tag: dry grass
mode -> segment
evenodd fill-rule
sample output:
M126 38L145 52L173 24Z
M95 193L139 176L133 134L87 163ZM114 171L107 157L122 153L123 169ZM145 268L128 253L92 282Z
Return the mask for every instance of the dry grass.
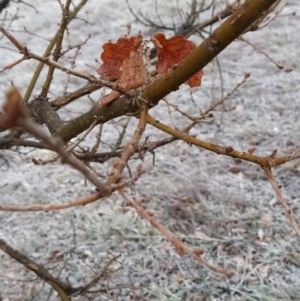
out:
M116 195L85 207L56 212L36 212L16 213L0 212L0 236L13 246L49 268L53 274L69 280L74 286L84 284L103 268L109 257L108 253L121 254L120 263L114 263L113 268L123 267L102 283L109 286L124 285L128 288L113 290L111 297L104 293L98 293L93 300L113 300L114 295L120 300L186 300L190 301L209 300L300 300L299 270L300 262L300 244L282 208L277 205L275 195L267 178L257 166L209 153L179 141L156 152L156 164L152 167L152 155L147 155L143 164L147 172L136 184L137 196L150 199L146 206L162 224L191 246L205 249L205 258L214 264L230 268L235 272L235 276L229 280L208 270L188 257L180 257L169 243L131 209L123 207L123 200ZM290 75L278 70L262 56L241 42L234 43L220 57L223 74L225 92L230 91L241 79L246 71L251 73L251 78L227 104L227 109L236 106L236 110L224 114L221 127L218 132L217 122L221 120L221 112L215 112L216 123L201 123L192 131L205 141L214 138L215 142L246 150L255 144L258 154L267 155L276 147L281 155L299 149L299 81L300 75L296 65L299 60L299 20L295 17L281 17L266 29L248 35L249 39L286 66L296 67ZM1 203L10 204L58 203L85 196L94 191L91 186L85 186L82 176L59 163L43 166L33 166L29 157L49 158L49 152L39 150L19 156L9 151L1 152L10 162L9 169L2 165L0 185L7 183L1 190ZM49 297L50 290L30 272L0 252L0 293L3 300L57 300L54 294ZM293 161L275 170L276 177L283 186L283 191L295 214L296 220L300 221L299 206L299 161ZM98 26L105 22L112 31L108 37L107 29L92 29L101 43L120 34L120 24L124 25L129 20L113 7L114 2L106 1L109 10L115 11L119 24L106 12L101 18L92 14L93 9L99 13L97 1L93 1L87 9ZM194 98L200 108L205 110L211 103L212 73L215 79L216 94L220 97L218 76L212 64L206 68L202 87L194 92ZM169 96L168 100L178 105L187 112L195 112L186 87ZM166 106L162 105L150 111L152 115L172 125ZM104 126L104 141L111 144L115 139L117 132L111 123ZM79 67L86 61L91 62L100 51L94 46L94 50L83 49ZM1 91L5 91L7 82L15 75L12 71L0 77ZM145 134L154 140L163 136L149 126ZM69 106L71 110L85 111L88 103L87 98L83 103ZM179 128L187 121L175 113L173 119ZM105 174L111 162L103 165L94 165L100 173ZM96 128L83 144L93 146ZM300 11L295 1L288 8L287 12ZM132 120L128 131L127 142L134 129L136 121ZM37 14L36 18L45 18L46 9ZM25 68L24 73L29 77L31 70ZM63 112L66 118L75 113ZM133 170L137 161L132 161L131 165ZM82 29L82 35L89 29ZM16 83L21 80L17 74ZM103 151L109 148L103 144ZM53 86L53 92L58 93Z

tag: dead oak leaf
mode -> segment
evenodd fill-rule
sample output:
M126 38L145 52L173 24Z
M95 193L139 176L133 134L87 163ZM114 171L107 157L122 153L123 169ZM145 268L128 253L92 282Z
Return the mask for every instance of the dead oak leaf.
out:
M164 34L160 33L157 33L152 36L151 40L155 46L157 50L157 56L158 60L156 65L156 69L159 74L165 74L170 69L177 64L187 56L195 49L198 48L194 42L187 40L181 35L167 39L166 39ZM196 87L201 85L201 80L203 76L203 69L194 75L188 80L185 83L192 87Z
M129 57L125 59L121 68L124 71L121 77L116 83L116 87L121 89L127 91L138 88L145 84L147 79L147 71L140 53L139 51L132 51ZM103 107L106 106L121 96L121 93L113 89L110 94L104 96L101 101L99 107Z
M144 63L142 55L143 53L143 47L141 44L138 49L134 48L129 54L129 56L124 59L118 70L122 73L120 79L115 83L116 87L123 91L127 91L138 88L145 84L147 80L147 70ZM99 107L103 107L107 105L115 100L120 97L121 93L117 91L113 90L110 94L104 96L101 101Z
M122 67L120 68L123 72L123 73L120 79L117 83L118 86L123 89L127 91L127 90L136 89L140 87L146 83L147 77L147 70L144 64L141 54L142 49L140 48L136 51L131 51L130 56L124 60Z
M130 56L131 51L135 51L139 48L141 44L143 39L142 35L138 35L130 38L122 38L118 39L117 43L108 42L103 45L103 51L101 55L101 60L102 58L103 63L97 71L99 75L110 77L121 78L123 71L121 67L125 59Z
M13 128L14 127L18 126L18 122L19 118L27 118L27 112L24 106L22 106L22 97L20 93L19 89L14 86L10 87L6 94L6 101L3 105L3 113L0 118L0 128L5 129Z

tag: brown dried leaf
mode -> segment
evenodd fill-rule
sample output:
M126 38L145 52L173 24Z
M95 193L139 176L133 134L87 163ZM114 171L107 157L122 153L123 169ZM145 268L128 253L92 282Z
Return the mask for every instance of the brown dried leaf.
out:
M117 83L118 86L123 89L127 91L127 90L136 89L140 87L146 83L147 77L147 71L143 61L143 59L141 55L141 49L136 50L138 51L131 51L130 56L124 60L121 70L123 71L121 78Z
M142 45L137 49L133 49L130 53L128 57L124 59L119 69L122 74L120 79L116 83L116 87L121 89L127 91L138 88L145 84L147 79L147 70L144 64L142 56ZM113 91L109 94L104 96L100 103L99 107L103 107L107 105L116 99L121 95L118 91Z
M121 67L125 59L130 56L131 51L135 51L139 48L141 44L143 39L142 34L134 37L128 38L122 38L118 39L117 43L112 43L110 42L103 45L103 51L101 57L103 64L97 71L97 74L110 77L121 78L123 71Z
M164 74L171 68L177 64L193 51L197 47L195 43L191 41L187 40L181 35L167 39L166 39L164 34L160 33L157 33L152 36L151 40L156 47L157 51L157 55L158 61L156 65L156 69L159 74ZM198 72L187 81L185 83L192 87L196 87L201 85L201 80L203 76L203 70Z
M22 107L22 97L19 90L14 86L13 86L7 91L6 96L6 101L3 106L3 113L5 113L1 116L0 123L0 127L6 129L14 127L16 127L18 123L18 119L22 117L23 118L27 116L26 112L24 107Z

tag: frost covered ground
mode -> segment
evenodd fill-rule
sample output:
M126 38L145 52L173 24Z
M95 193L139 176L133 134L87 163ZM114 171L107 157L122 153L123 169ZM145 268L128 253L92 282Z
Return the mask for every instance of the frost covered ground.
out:
M121 285L128 287L112 292L120 300L300 300L300 242L293 231L283 210L276 202L275 195L268 180L257 166L213 154L179 141L156 151L155 166L152 165L152 155L147 155L143 164L147 172L136 184L137 196L148 197L147 207L160 222L191 246L205 248L205 258L214 264L234 270L235 276L229 280L206 269L188 257L179 257L172 245L129 208L122 208L122 199L117 195L84 207L55 212L32 212L18 213L0 212L0 236L17 249L49 268L52 274L68 280L74 286L84 284L103 268L108 258L108 251L120 255L121 269L104 283L110 286ZM248 71L252 76L225 105L227 109L236 108L225 113L221 120L221 112L215 112L215 123L200 123L191 131L201 139L243 150L255 146L259 155L269 155L275 147L281 155L300 149L299 95L300 79L299 3L295 0L290 2L281 15L297 12L295 16L282 16L261 31L247 34L247 38L279 63L294 69L290 74L278 69L262 55L242 42L235 42L219 56L223 77L225 94L233 89ZM67 202L90 194L94 189L75 171L58 163L41 166L32 165L30 158L51 158L51 152L38 150L26 154L27 149L23 149L23 154L6 150L0 151L10 163L9 168L3 164L0 173L1 198L1 204L26 204ZM72 45L83 42L90 34L91 38L82 48L76 63L76 69L94 74L103 43L123 36L127 30L126 26L134 20L124 0L108 1L89 0L79 15L89 21L75 20L69 27L68 43ZM57 0L35 0L34 4L37 10L22 4L12 3L7 10L12 17L17 11L19 17L8 28L35 53L43 54L48 42L23 30L25 25L28 31L46 39L51 39L62 16ZM0 296L5 300L58 300L47 285L38 280L21 265L0 252ZM299 163L299 159L278 168L275 172L296 218L300 223L299 202L300 198ZM215 62L206 67L202 87L193 90L193 99L202 110L208 108L212 101L220 98L220 81ZM36 66L35 62L27 61L0 75L1 100L12 79L24 94ZM196 113L188 87L183 87L178 91L168 96L168 100L187 112ZM167 106L163 103L151 111L152 115L168 124L182 128L188 121L175 112L170 119ZM89 109L91 104L85 96L59 113L66 121ZM175 22L180 22L177 1L159 2L161 17L172 26L171 16L175 14ZM19 54L6 48L14 48L5 38L0 37L0 68L18 58ZM61 95L67 80L66 75L56 71L51 91L51 100ZM103 141L109 144L115 142L120 126L115 123L104 124ZM133 9L142 11L155 20L153 1L131 1ZM132 22L132 34L140 32L148 39L153 31L138 23ZM166 137L149 126L145 134L152 140ZM67 91L82 87L86 82L72 78ZM98 172L105 174L112 163L93 165ZM95 128L82 145L93 145L97 132ZM91 300L115 300L105 294L99 293ZM126 139L130 138L137 120L132 119ZM186 1L178 1L184 12L190 7ZM44 78L42 76L34 95L39 93ZM101 94L93 93L92 98L97 100ZM110 149L102 143L101 151ZM133 169L137 161L131 161Z

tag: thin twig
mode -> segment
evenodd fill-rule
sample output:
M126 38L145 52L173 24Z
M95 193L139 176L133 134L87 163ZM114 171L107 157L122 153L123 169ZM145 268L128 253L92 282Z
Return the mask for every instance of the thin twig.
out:
M77 291L81 288L73 288L56 278L51 275L45 267L33 261L26 256L10 246L4 240L0 239L0 249L14 259L26 267L33 272L38 276L45 281L50 284L60 297L62 301L70 301L69 294Z
M42 211L46 212L72 208L76 207L85 206L98 200L103 198L102 194L97 192L95 194L73 201L67 203L59 204L52 204L48 205L44 204L26 205L0 205L0 211L22 212L31 211ZM123 188L138 180L144 170L139 165L136 172L130 179L124 180L117 184L111 184L112 191Z
M20 205L0 205L0 211L9 211L13 212L28 211L45 211L43 212L53 211L72 208L75 207L84 206L100 199L103 196L99 193L95 193L95 194L64 204L53 204L47 205L43 204L27 205L24 206Z
M145 129L146 123L147 123L148 109L148 105L145 104L140 114L138 125L135 131L131 140L126 146L120 158L114 166L112 171L109 175L109 182L112 183L117 183L128 161L133 154L134 154L137 147L140 139Z
M66 3L64 7L62 4L62 18L60 28L59 28L57 37L56 42L56 46L54 50L53 57L53 61L57 62L61 56L61 50L63 38L69 22L70 12L69 7L70 9L71 0L66 0ZM41 96L46 97L49 90L50 85L53 79L53 75L55 70L55 66L50 66L48 70L48 73L41 92Z
M122 130L119 134L119 136L112 151L114 151L120 148L121 145L123 140L126 133L126 130L131 119L132 118L128 117L125 123L125 124L122 125Z
M59 108L71 102L72 101L77 99L83 96L91 93L98 90L102 87L102 85L97 83L90 83L92 84L88 84L82 88L79 89L64 96L59 97L56 99L50 102L51 105Z
M288 73L294 70L290 67L287 68L282 65L279 64L273 59L265 52L260 49L255 45L248 40L246 39L242 36L240 36L239 39L247 44L253 48L258 52L263 55L270 61L274 64L275 64L278 69L282 69L283 70L287 73Z
M83 286L83 287L79 292L74 295L78 295L77 294L83 295L88 292L89 289L93 287L93 286L97 284L101 278L106 277L104 276L108 273L108 269L111 264L118 259L121 255L117 255L119 256L114 256L108 261L100 274L93 278L90 282Z
M14 62L10 64L3 67L0 71L0 73L4 72L6 70L11 69L23 61L27 59L26 56L24 56Z
M71 151L75 149L80 143L84 141L84 140L96 125L97 125L98 121L96 118L95 120L91 125L87 131L86 131L82 137L81 137L73 144L68 148L67 149L66 151L70 152Z
M300 230L298 225L292 213L292 211L287 202L283 196L281 191L281 187L278 184L272 172L270 167L267 165L262 166L262 168L265 172L268 177L275 192L278 198L278 201L280 205L282 205L285 210L288 217L297 235L300 237Z
M40 62L37 67L31 80L28 86L23 100L26 104L28 102L32 92L39 77L44 65L44 62ZM70 14L68 22L70 23L77 15L77 14L86 3L89 0L82 0L74 8L73 10ZM57 40L59 33L60 28L58 30L47 47L43 55L44 57L48 57L50 54Z
M48 149L48 146L44 143L29 140L13 138L0 138L0 149L4 149L9 148L13 146L19 146L36 148L41 149Z
M147 211L143 209L141 205L140 205L128 196L126 192L122 189L119 190L119 192L125 200L127 204L135 208L135 209L140 216L144 218L164 236L176 247L177 252L181 255L185 253L189 254L189 255L208 268L218 273L224 274L226 277L231 278L233 275L233 273L222 268L213 266L201 257L200 255L203 254L203 250L197 249L199 250L194 250L190 248L177 238L154 219Z
M164 132L165 132L177 138L185 141L189 143L200 147L206 149L215 153L229 156L235 158L237 158L252 162L261 165L266 162L266 159L263 157L256 156L249 153L237 151L230 146L222 146L211 143L198 139L193 136L187 134L174 129L168 126L148 115L147 119L147 123L148 123Z
M130 98L133 96L127 91L121 88L117 85L112 82L107 81L99 79L91 75L85 74L81 72L66 67L52 60L47 57L38 55L28 50L28 48L20 43L12 34L7 31L4 27L0 26L0 30L16 47L24 56L20 62L24 60L30 59L34 59L48 65L58 69L64 72L89 81L91 83L99 84L99 85L107 87L111 89L119 92Z
M288 155L272 159L270 163L271 166L274 167L281 165L289 161L291 161L300 158L300 150L298 150Z
M103 123L99 124L99 128L98 132L96 136L96 140L94 145L93 146L91 150L92 153L96 153L96 152L98 149L101 142L101 138L103 129L103 124L101 124Z
M30 119L19 119L18 123L20 127L24 129L24 130L45 143L54 151L58 153L61 158L63 162L68 164L82 173L86 179L87 179L93 184L94 184L102 195L103 196L109 196L111 193L111 188L100 180L96 175L87 168L85 164L72 155L68 153L66 149L65 149L61 140L48 135L34 124Z

